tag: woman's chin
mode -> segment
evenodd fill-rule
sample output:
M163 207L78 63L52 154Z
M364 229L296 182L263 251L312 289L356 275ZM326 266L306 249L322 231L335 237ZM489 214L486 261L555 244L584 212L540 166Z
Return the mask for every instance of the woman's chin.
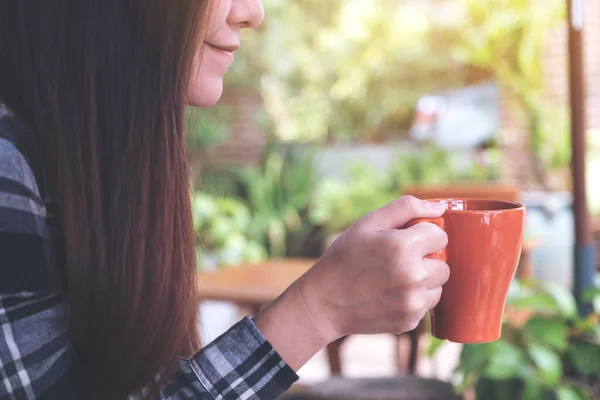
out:
M188 105L194 107L198 107L203 108L210 107L214 105L218 102L222 95L223 91L223 83L221 79L217 82L212 82L209 84L204 85L201 89L194 90L190 93L188 101Z

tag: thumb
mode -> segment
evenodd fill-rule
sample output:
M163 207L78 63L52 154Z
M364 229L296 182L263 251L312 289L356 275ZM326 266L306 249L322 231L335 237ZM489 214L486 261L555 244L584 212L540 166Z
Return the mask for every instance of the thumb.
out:
M428 202L417 198L413 196L404 196L383 207L368 214L360 220L356 224L359 229L375 230L390 229L398 229L402 228L410 221L417 218L437 218L444 214L446 208L444 204L437 202Z

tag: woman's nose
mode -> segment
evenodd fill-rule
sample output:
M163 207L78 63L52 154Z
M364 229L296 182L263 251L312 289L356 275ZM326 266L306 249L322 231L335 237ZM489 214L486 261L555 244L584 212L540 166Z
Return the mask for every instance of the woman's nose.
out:
M243 28L254 28L260 25L264 18L264 11L262 3L262 0L232 0L232 5L230 13L227 20L230 25L239 25Z

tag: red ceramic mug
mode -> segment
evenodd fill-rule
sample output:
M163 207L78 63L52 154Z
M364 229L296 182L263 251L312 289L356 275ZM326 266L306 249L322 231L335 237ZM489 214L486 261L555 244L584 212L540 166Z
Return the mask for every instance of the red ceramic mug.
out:
M459 343L480 343L494 341L500 338L502 326L502 318L510 284L515 275L522 248L525 217L525 207L521 204L504 201L477 199L435 199L427 201L439 202L446 205L447 211L442 217L435 219L416 219L407 224L406 228L421 222L432 222L445 230L448 236L448 246L443 250L428 257L443 259L448 263L450 270L450 278L443 288L440 302L430 313L432 334L437 338Z

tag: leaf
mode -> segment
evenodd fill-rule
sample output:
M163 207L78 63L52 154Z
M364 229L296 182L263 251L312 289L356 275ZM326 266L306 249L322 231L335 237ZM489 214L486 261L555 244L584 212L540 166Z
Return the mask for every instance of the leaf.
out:
M551 386L555 386L560 382L562 374L562 365L560 357L552 350L544 346L536 344L529 345L528 352L537 367L540 376L546 385Z
M581 340L576 340L571 345L567 354L568 360L577 371L580 374L584 376L591 376L600 377L600 347L599 345Z
M600 299L600 287L596 287L587 290L583 293L582 300L587 303L591 303L596 301L596 300Z
M510 296L507 301L510 306L514 308L557 314L566 318L573 318L577 317L577 307L574 297L571 292L565 289L561 286L550 282L540 281L525 281L511 289Z
M565 350L567 346L567 340L568 328L564 321L556 318L540 317L536 316L528 320L524 327L524 331L529 335L529 340L533 342L538 342L542 344L548 345L560 351Z
M557 400L585 400L585 397L581 396L578 392L578 391L571 387L566 385L561 385L561 386L557 388L555 393L556 393Z
M524 75L531 78L540 72L539 70L541 50L540 42L539 41L535 34L526 34L521 40L519 45L518 52L519 67Z
M558 309L555 302L551 297L546 294L540 293L531 293L524 295L516 296L512 298L507 302L512 308L517 309L524 309L534 311L555 313L558 312Z
M439 349L445 342L444 340L441 340L431 336L429 345L426 353L429 358L433 357Z
M460 369L467 374L473 371L481 371L488 362L491 352L492 344L465 344L462 349L460 359Z
M522 376L523 371L522 367L526 360L522 351L510 344L502 341L492 343L491 350L488 362L484 369L483 374L492 379L503 380Z
M559 310L561 314L566 317L576 317L578 312L576 302L573 295L570 291L559 285L551 282L544 281L540 281L539 284L542 289L551 296Z
M538 400L542 397L543 391L543 387L537 380L533 379L525 379L524 382L524 386L522 395L520 400Z
M484 378L477 381L475 387L475 399L482 399L505 400L514 400L519 398L519 395L522 389L522 381L518 380L497 380Z
M586 334L595 335L598 339L600 342L600 314L592 314L584 319L579 320L575 322L574 329L579 330L582 334Z

